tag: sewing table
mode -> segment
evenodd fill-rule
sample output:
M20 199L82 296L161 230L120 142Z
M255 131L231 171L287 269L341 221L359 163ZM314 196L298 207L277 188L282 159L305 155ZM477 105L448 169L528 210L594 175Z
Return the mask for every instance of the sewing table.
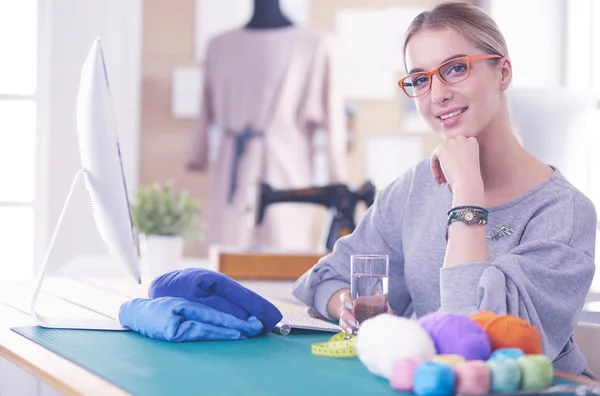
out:
M310 344L327 340L331 334L294 334L287 336L273 334L250 340L226 342L204 342L176 344L149 339L133 332L121 332L43 329L35 326L28 312L33 288L33 282L0 283L0 355L61 394L74 395L195 395L246 394L275 395L312 394L342 395L363 393L398 395L403 393L394 392L386 381L369 373L357 358L329 358L310 355ZM53 316L106 317L115 318L122 303L130 298L147 296L145 286L120 278L50 278L45 283L40 302L40 313ZM557 372L555 382L562 383L571 381L595 384L591 381ZM279 308L303 313L304 309L295 304L273 301Z

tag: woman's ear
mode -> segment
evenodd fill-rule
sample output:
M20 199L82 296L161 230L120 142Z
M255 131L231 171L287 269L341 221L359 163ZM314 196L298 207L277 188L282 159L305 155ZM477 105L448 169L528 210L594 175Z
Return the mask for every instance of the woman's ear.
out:
M512 78L512 66L510 60L506 58L505 57L502 61L500 72L501 72L500 89L503 91L507 90L510 85Z

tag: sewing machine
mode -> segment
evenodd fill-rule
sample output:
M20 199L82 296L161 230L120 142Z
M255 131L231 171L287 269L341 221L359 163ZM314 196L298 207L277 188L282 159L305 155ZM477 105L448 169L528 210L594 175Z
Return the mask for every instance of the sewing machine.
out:
M249 195L246 209L248 226L255 227L262 223L268 206L281 202L296 203L309 203L323 205L329 209L329 221L327 233L324 244L327 251L331 251L337 239L352 232L356 228L355 217L355 210L358 203L363 201L368 208L373 204L375 196L375 188L373 184L367 181L357 189L353 189L343 184L336 184L318 187L284 190L276 189L266 183L260 183L252 187ZM234 279L242 279L279 280L294 281L317 262L317 261L328 252L319 250L311 252L295 252L280 250L263 249L259 247L225 246L214 244L209 248L209 258L210 268L218 271Z
M325 246L327 250L331 251L336 240L343 236L351 233L356 228L355 217L355 210L358 203L363 201L368 208L373 204L375 195L375 186L369 180L357 189L353 189L343 184L335 184L318 187L284 190L276 189L266 183L260 183L259 188L255 214L255 225L261 225L267 208L272 204L283 202L310 203L326 206L330 210L329 229L325 241Z

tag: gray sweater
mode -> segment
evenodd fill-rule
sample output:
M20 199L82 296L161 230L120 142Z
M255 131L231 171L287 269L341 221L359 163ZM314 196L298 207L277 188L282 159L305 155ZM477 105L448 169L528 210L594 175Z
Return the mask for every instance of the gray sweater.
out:
M554 360L555 369L578 375L586 370L586 360L573 342L572 336L595 272L594 256L596 228L596 212L591 201L566 180L556 168L552 177L525 194L503 205L489 208L489 221L487 225L489 261L442 268L445 252L445 225L453 197L447 188L438 188L430 172L429 159L421 162L377 195L374 205L369 209L353 233L338 240L332 252L320 260L295 283L292 291L295 297L327 318L327 302L336 291L350 286L350 255L360 253L389 254L390 260L389 303L395 314L408 317L415 314L417 318L435 311L469 314L479 311L516 315L528 321L542 333L545 354ZM491 239L491 233L504 223L515 229L512 235Z

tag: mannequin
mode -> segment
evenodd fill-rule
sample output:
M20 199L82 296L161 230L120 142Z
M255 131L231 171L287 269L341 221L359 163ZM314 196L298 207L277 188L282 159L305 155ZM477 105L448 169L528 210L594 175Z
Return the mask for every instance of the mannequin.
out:
M319 30L295 25L282 12L279 0L254 0L254 14L246 25L221 34L212 39L207 48L204 69L202 109L188 149L187 168L194 171L209 171L206 199L210 207L207 211L206 243L241 247L255 246L296 251L313 251L319 243L313 236L313 208L301 203L283 203L270 207L262 224L258 228L248 224L248 205L256 200L254 186L263 181L280 189L296 189L314 185L315 155L314 136L318 130L324 132L328 175L323 175L322 184L346 183L346 135L344 125L343 100L335 82L333 55L333 37ZM214 154L209 160L211 142L216 142ZM218 137L212 134L218 130Z
M263 29L278 28L290 26L294 24L282 13L279 0L254 0L254 12L252 18L246 26L247 29Z

